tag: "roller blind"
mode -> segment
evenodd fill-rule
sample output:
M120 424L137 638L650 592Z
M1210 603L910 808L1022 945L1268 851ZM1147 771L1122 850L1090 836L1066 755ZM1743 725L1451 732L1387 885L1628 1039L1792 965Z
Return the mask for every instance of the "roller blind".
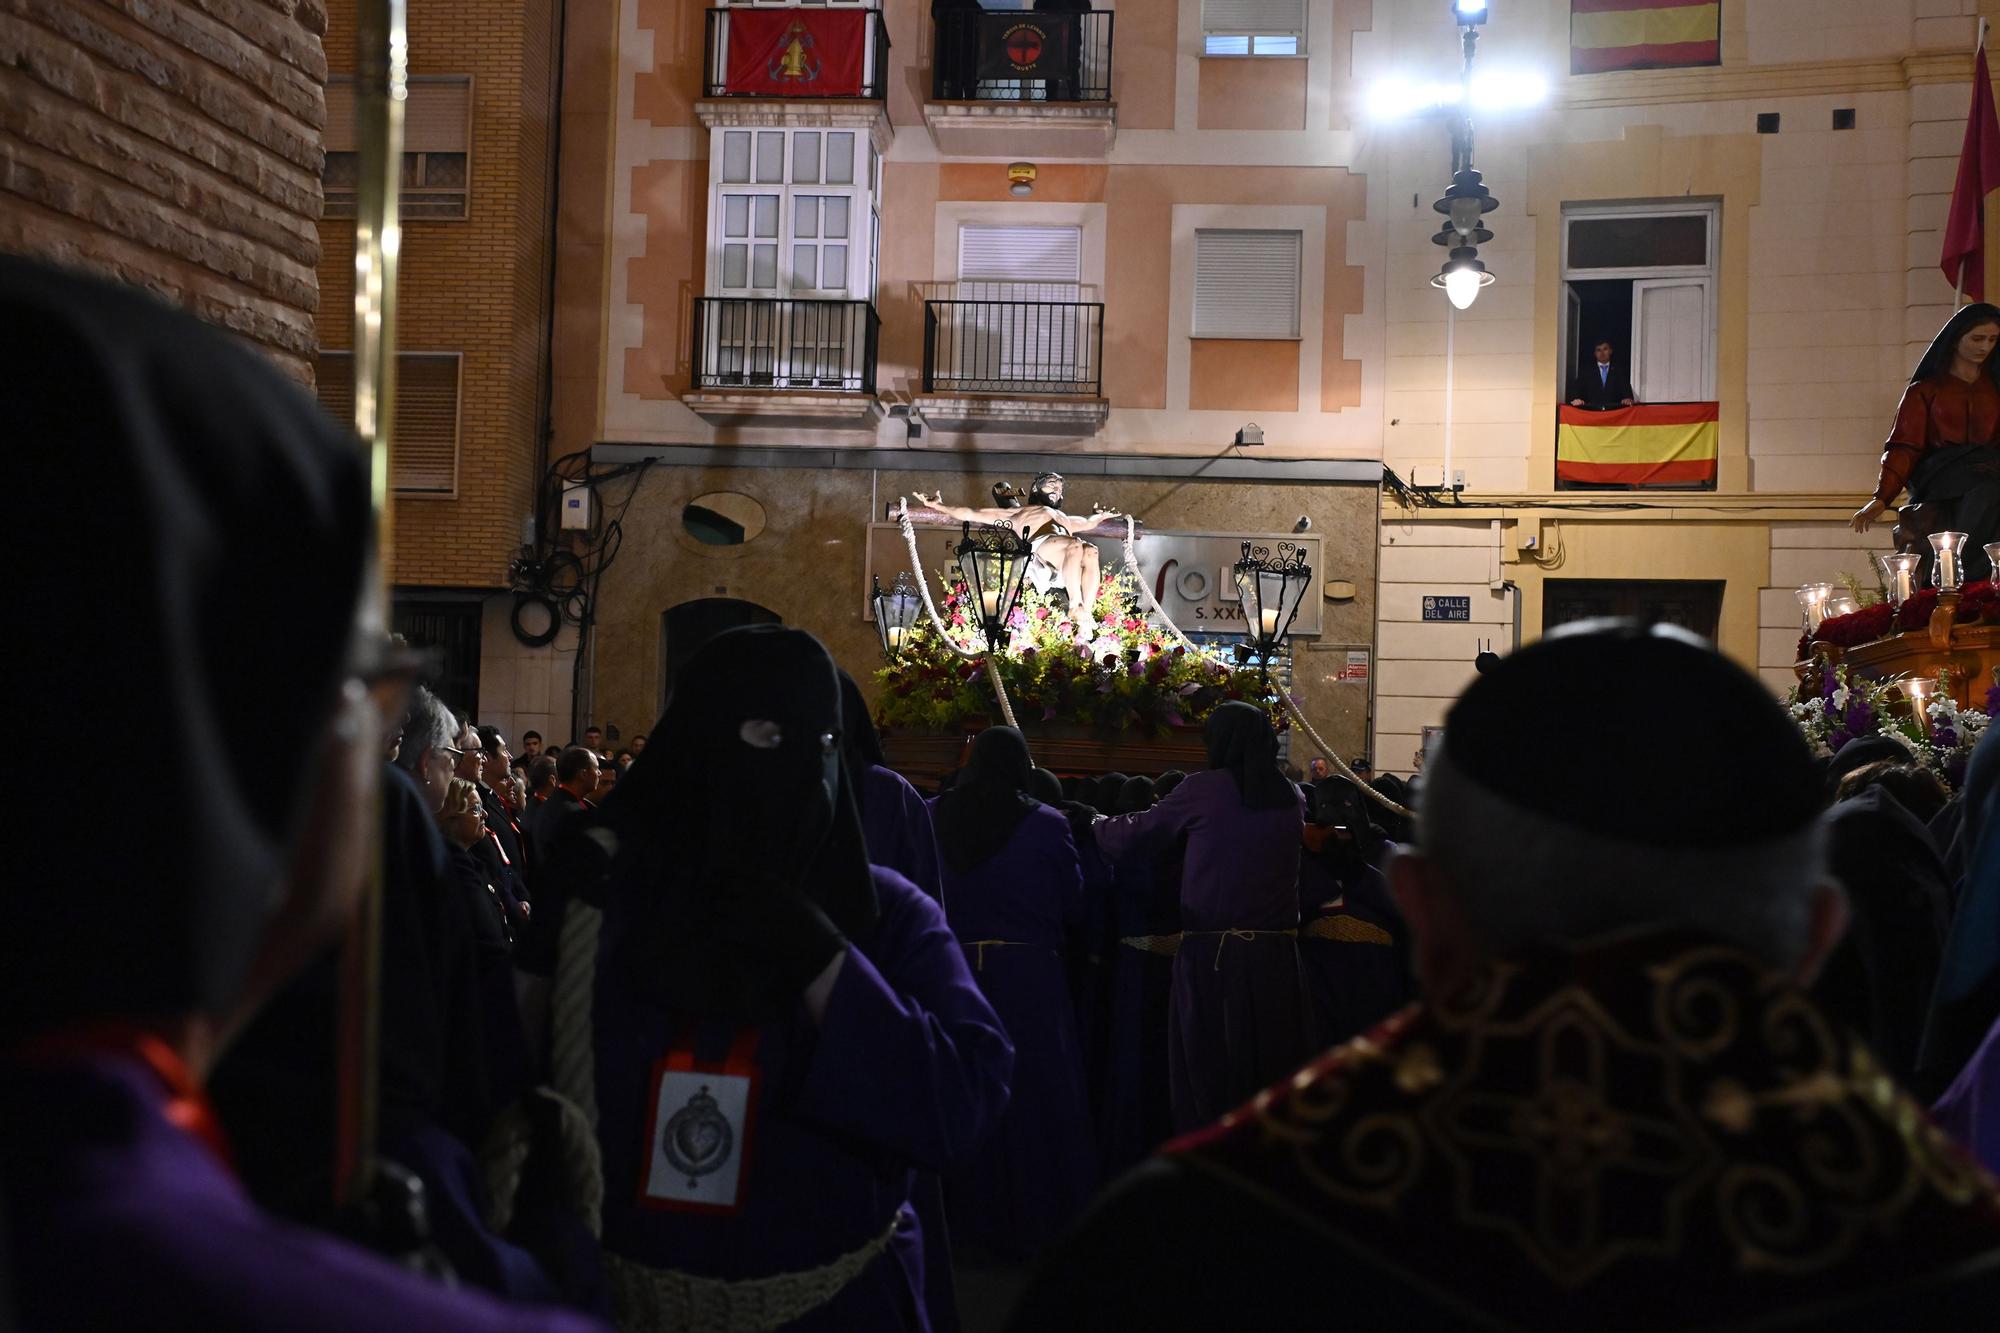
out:
M471 103L471 80L466 76L413 79L409 84L404 115L404 147L406 152L464 152L468 150ZM352 77L336 76L328 80L325 149L330 152L357 152L355 133L355 85Z
M1081 272L1081 228L1057 226L1007 226L970 224L960 227L958 267L961 294L978 298L1077 301Z
M449 353L402 353L397 356L396 414L391 443L391 488L402 494L452 495L457 489L461 354ZM322 351L315 362L317 389L320 404L344 426L351 424L353 405L353 354L345 351Z
M1202 23L1204 33L1243 34L1305 34L1305 0L1203 0Z
M1236 230L1197 230L1196 235L1195 307L1192 334L1199 338L1285 339L1299 337L1301 235L1296 231Z

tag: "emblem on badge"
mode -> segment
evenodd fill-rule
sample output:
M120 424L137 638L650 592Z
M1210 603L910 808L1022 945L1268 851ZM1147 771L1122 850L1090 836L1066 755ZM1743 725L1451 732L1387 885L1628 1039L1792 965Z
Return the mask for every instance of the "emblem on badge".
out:
M688 1187L693 1188L702 1176L709 1175L727 1164L734 1150L734 1130L704 1083L668 1121L662 1137L661 1149L669 1164L678 1172L688 1177Z

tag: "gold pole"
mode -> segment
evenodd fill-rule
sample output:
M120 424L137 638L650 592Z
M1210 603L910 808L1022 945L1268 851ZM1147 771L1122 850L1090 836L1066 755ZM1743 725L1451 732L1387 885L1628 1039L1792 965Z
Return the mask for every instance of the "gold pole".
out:
M359 152L353 319L353 428L371 457L371 499L376 537L370 618L386 626L387 582L393 551L393 512L389 492L389 457L395 402L395 295L400 236L398 202L407 78L406 0L357 0L356 137ZM383 885L380 849L381 809L371 824L366 887L343 945L337 1041L339 1104L334 1178L337 1204L351 1207L370 1198L375 1184L378 1077L380 946Z

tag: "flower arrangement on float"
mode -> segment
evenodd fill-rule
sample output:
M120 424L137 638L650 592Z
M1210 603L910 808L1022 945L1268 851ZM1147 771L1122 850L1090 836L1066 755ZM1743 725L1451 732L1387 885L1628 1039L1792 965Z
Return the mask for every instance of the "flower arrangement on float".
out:
M1219 703L1240 700L1261 708L1280 731L1287 725L1279 700L1258 669L1190 650L1139 611L1138 588L1129 569L1104 575L1091 608L1097 631L1088 642L1078 642L1077 626L1059 593L1042 593L1028 586L1008 621L1009 642L994 662L1021 723L1079 724L1110 731L1144 730L1163 736L1177 729L1200 727ZM925 616L919 616L897 655L877 672L880 722L934 732L1000 721L999 708L981 665L954 654ZM979 626L963 581L941 575L937 612L954 634L974 637Z
M1788 700L1788 710L1817 755L1828 758L1853 741L1881 735L1895 741L1910 752L1910 761L1940 774L1955 790L1963 780L1971 753L2000 704L2000 684L1988 688L1983 710L1959 706L1946 681L1933 676L1885 682L1871 680L1839 663L1822 667L1794 688Z
M1810 658L1815 641L1850 649L1894 634L1926 628L1939 601L1938 589L1928 587L1917 590L1898 607L1873 592L1859 591L1855 599L1863 603L1856 611L1824 618L1814 630L1801 636L1798 649L1798 660ZM1959 594L1955 620L1958 625L2000 624L2000 584L1990 579L1964 585ZM1842 580L1851 590L1857 586L1851 578Z

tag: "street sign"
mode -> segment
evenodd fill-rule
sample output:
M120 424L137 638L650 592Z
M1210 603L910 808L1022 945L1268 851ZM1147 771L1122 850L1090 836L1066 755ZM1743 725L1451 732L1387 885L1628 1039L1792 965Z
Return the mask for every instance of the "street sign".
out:
M1426 622L1470 622L1471 596L1441 596L1427 595L1422 598L1422 620Z

